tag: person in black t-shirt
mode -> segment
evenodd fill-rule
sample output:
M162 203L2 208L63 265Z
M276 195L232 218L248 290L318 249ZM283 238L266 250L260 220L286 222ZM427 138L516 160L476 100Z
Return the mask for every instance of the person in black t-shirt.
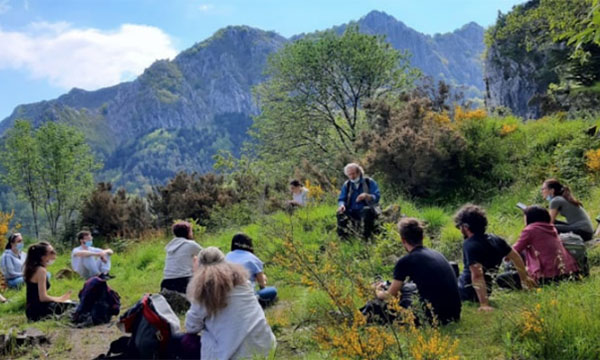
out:
M491 293L493 277L502 261L506 257L513 262L518 273L522 284L525 289L535 287L535 283L526 272L522 258L505 240L495 235L485 233L487 225L487 220L485 212L481 207L471 204L467 204L460 209L455 216L454 220L457 228L461 230L465 240L463 244L463 257L464 269L459 278L459 291L462 301L479 301L481 311L488 311L493 310L488 301L488 297Z
M461 305L455 274L451 266L443 255L436 251L423 246L423 227L417 219L411 218L406 218L399 221L398 228L404 246L409 254L398 260L394 270L394 279L387 291L381 284L377 289L376 294L378 299L384 300L391 296L398 296L407 278L415 283L427 317L431 322L434 314L440 324L445 324L451 321L458 321L460 317Z

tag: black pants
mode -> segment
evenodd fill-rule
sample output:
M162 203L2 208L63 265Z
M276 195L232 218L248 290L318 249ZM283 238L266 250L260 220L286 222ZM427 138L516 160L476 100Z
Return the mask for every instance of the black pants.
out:
M162 280L161 285L161 290L166 289L174 291L185 294L190 278L191 277L181 277L183 278L167 279Z
M555 228L557 229L558 233L563 233L572 232L580 236L584 241L588 241L592 239L593 237L593 232L591 232L583 230L576 226L571 225L565 222L556 220L554 224Z
M342 238L348 238L353 233L362 235L365 238L370 238L373 233L376 215L375 210L371 207L364 206L360 211L355 211L347 210L346 212L337 214L337 234Z

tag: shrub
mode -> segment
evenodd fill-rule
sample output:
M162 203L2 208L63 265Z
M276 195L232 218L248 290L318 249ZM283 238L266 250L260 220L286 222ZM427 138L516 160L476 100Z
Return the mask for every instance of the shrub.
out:
M119 236L129 236L138 237L152 227L152 219L145 202L142 198L127 195L126 190L121 188L114 195L112 192L112 183L99 183L96 188L85 201L81 209L80 218L80 225L100 234L110 239Z
M151 212L157 217L158 226L167 227L171 225L174 219L185 219L189 218L196 219L198 223L205 226L209 224L210 215L212 210L218 206L222 207L233 203L235 199L233 190L225 186L223 177L210 173L202 175L195 173L189 174L184 172L180 172L164 186L157 186L153 188L153 192L148 195Z
M371 104L369 108L369 116L372 122L383 124L378 129L365 134L361 141L361 147L367 151L365 156L369 169L382 174L386 182L404 190L414 196L427 196L438 195L446 189L455 187L455 173L459 165L459 157L465 144L464 139L448 124L438 121L431 109L431 101L421 98L417 98L409 101L403 108L383 102Z

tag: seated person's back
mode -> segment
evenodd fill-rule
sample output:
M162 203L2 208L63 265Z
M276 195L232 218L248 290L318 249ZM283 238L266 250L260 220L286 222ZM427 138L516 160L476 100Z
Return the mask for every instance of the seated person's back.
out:
M414 282L417 288L424 312L429 321L433 321L433 314L439 323L443 324L460 319L461 303L455 273L451 266L441 253L423 246L423 225L415 218L404 218L397 224L404 248L408 251L407 255L398 260L394 270L394 280L388 290L378 289L376 293L378 298L383 300L391 296L398 296L407 278Z
M163 279L161 283L161 289L166 289L182 293L186 292L187 285L193 274L194 258L203 248L193 240L193 231L190 223L186 222L178 222L171 227L175 238L170 241L165 247L166 254L164 271L163 272Z
M537 281L542 280L549 280L578 271L578 268L575 260L564 247L553 224L550 223L551 218L549 212L544 208L537 206L532 206L525 209L525 220L527 225L523 230L517 243L513 246L514 250L520 253L525 253L526 264L529 275Z
M394 271L394 279L402 281L407 278L411 280L416 284L420 298L423 303L430 303L440 323L444 324L451 321L460 320L461 305L455 273L446 259L443 255L436 251L422 246L418 246L412 250L409 254L399 260L396 265ZM428 317L432 316L427 313Z
M201 332L201 359L227 359L250 358L257 355L266 356L275 345L276 340L267 322L263 311L257 301L253 291L248 284L246 271L239 265L226 262L223 254L216 247L208 247L199 254L199 265L188 289L188 297L192 303L190 309L187 313L185 323L186 331L193 334Z

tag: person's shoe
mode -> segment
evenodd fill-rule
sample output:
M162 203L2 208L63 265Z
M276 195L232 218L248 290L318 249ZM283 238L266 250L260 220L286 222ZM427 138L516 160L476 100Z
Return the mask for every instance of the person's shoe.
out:
M105 280L108 280L116 278L116 276L109 274L111 273L107 273L105 274L101 274L99 277Z

